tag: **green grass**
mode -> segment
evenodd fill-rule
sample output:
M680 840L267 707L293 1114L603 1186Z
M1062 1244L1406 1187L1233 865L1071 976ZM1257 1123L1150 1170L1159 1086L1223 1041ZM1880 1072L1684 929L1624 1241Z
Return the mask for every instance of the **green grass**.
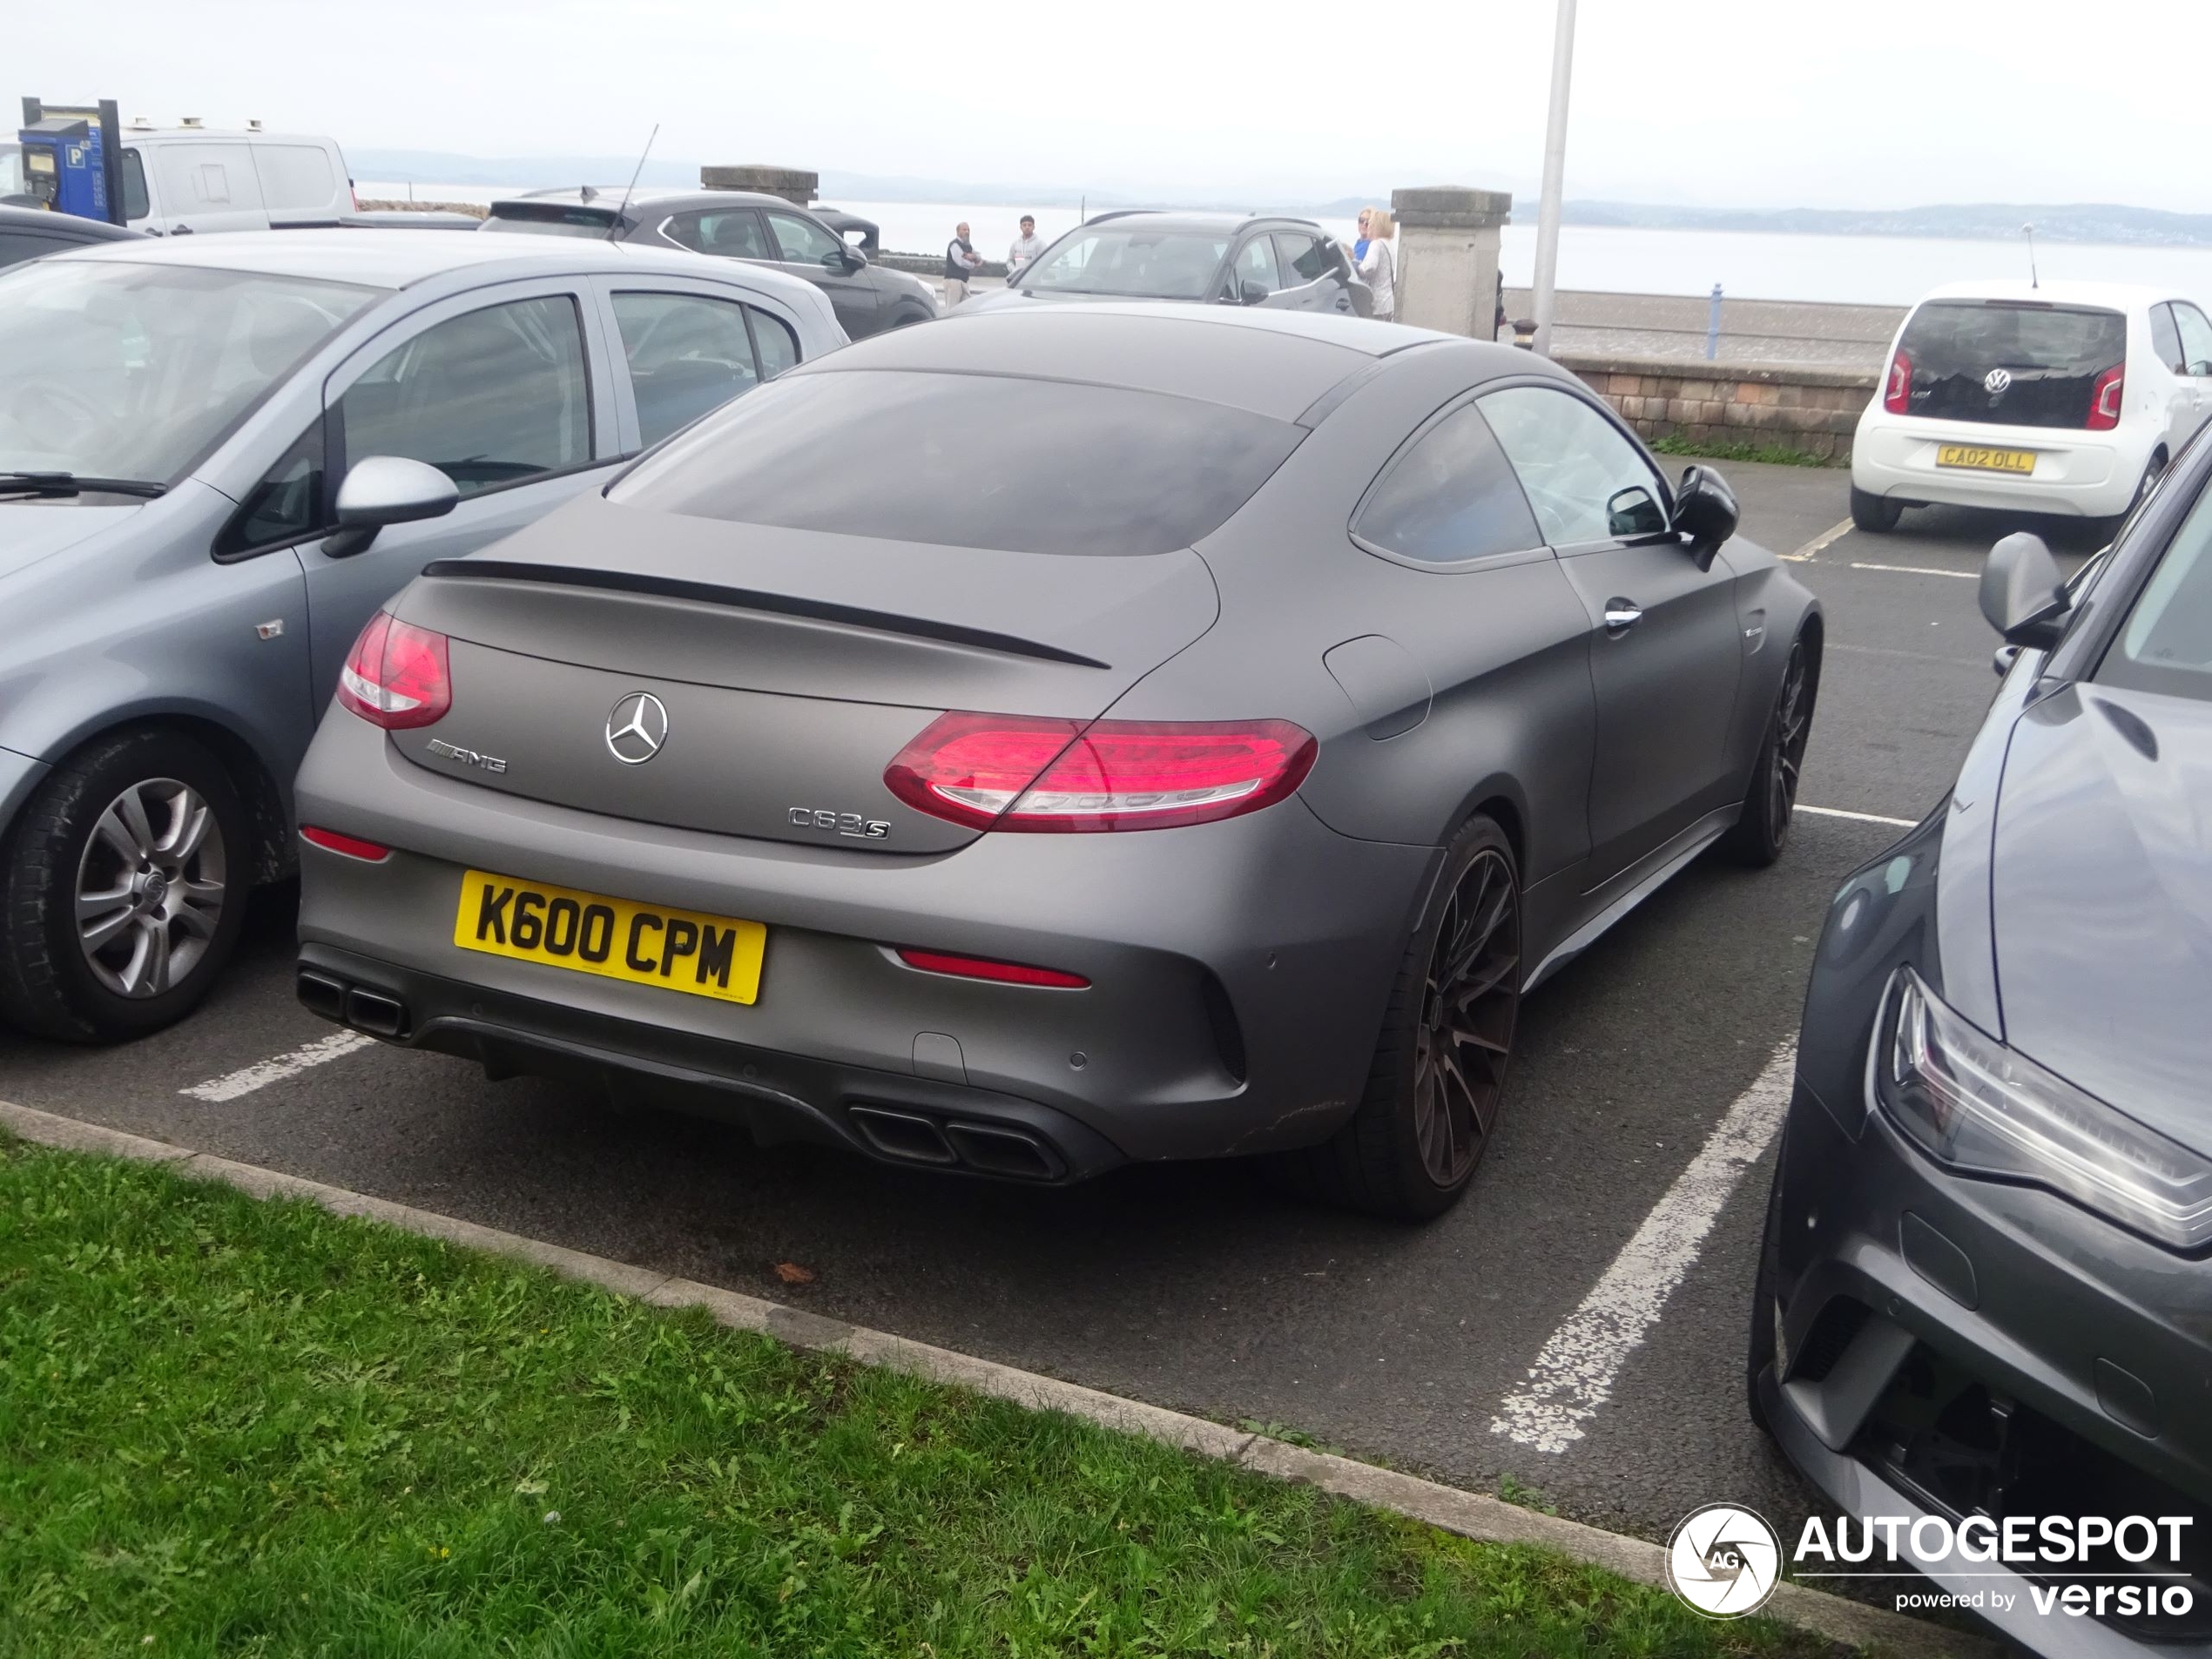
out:
M1704 459L1816 468L1840 467L1848 463L1844 460L1825 458L1806 451L1779 445L1757 443L1742 440L1694 440L1669 434L1649 441L1649 446L1655 453Z
M1828 1644L1773 1624L1710 1625L1655 1591L1532 1550L1479 1545L1079 1422L819 1356L298 1203L261 1203L155 1168L0 1143L0 1655L471 1656L1156 1655L1816 1656Z

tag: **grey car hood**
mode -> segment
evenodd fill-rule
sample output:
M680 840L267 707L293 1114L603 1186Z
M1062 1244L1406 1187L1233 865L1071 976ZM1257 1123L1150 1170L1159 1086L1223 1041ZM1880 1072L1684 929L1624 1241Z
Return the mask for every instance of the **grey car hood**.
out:
M8 578L51 556L111 529L145 509L140 503L111 506L85 506L69 502L13 501L0 501L0 581Z
M2007 1043L2126 1114L2204 1155L2212 1150L2212 704L2092 685L2069 686L2027 709L2013 727L1995 827L1992 891L1998 986Z

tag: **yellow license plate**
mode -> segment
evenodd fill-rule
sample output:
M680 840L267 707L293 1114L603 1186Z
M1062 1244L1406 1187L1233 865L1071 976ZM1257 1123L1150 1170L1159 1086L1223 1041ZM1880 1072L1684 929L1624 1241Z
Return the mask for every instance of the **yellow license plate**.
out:
M757 1001L767 930L761 923L633 902L471 869L464 875L452 939L462 948L744 1004Z
M1938 447L1937 465L1942 468L1973 469L2021 475L2032 474L2036 462L2036 452L1948 444Z

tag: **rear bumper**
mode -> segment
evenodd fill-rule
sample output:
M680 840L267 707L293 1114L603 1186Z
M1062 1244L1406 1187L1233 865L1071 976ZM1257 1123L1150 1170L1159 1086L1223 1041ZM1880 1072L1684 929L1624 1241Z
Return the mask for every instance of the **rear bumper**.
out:
M2054 428L1987 426L1892 415L1876 404L1862 418L1854 440L1851 470L1853 486L1873 495L1914 503L1953 505L2087 517L2114 516L2128 509L2154 446L2153 440L2122 430L2103 433ZM2033 474L2022 475L1939 467L1936 454L1946 444L2031 451L2038 456Z
M1354 1109L1433 849L1355 841L1328 830L1298 800L1223 823L1127 835L989 835L942 856L849 852L664 829L483 790L409 764L366 723L334 715L319 735L297 783L298 819L402 849L373 865L303 845L300 933L303 968L404 1003L402 1041L520 1069L587 1067L655 1078L718 1109L880 1151L856 1131L853 1109L875 1104L947 1121L1029 1123L1049 1130L1072 1177L1120 1161L1212 1157L1282 1150L1325 1139ZM459 948L451 941L464 869L468 867L764 924L769 935L759 1001L748 1007ZM1080 992L988 983L915 971L888 948L907 945L1067 970L1091 981Z

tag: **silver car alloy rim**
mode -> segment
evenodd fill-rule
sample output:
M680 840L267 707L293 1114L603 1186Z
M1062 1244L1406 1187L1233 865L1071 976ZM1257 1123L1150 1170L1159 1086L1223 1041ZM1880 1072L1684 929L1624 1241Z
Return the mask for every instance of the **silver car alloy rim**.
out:
M1447 901L1428 968L1420 1022L1415 1033L1414 1123L1419 1153L1429 1178L1440 1187L1455 1187L1478 1161L1498 1116L1516 1021L1520 984L1519 908L1510 867L1498 850L1485 847L1461 874Z
M219 827L209 804L185 783L157 778L134 784L117 796L98 819L80 860L76 885L75 917L80 946L91 972L107 989L128 999L157 997L185 980L204 958L219 925L226 896L226 852Z

